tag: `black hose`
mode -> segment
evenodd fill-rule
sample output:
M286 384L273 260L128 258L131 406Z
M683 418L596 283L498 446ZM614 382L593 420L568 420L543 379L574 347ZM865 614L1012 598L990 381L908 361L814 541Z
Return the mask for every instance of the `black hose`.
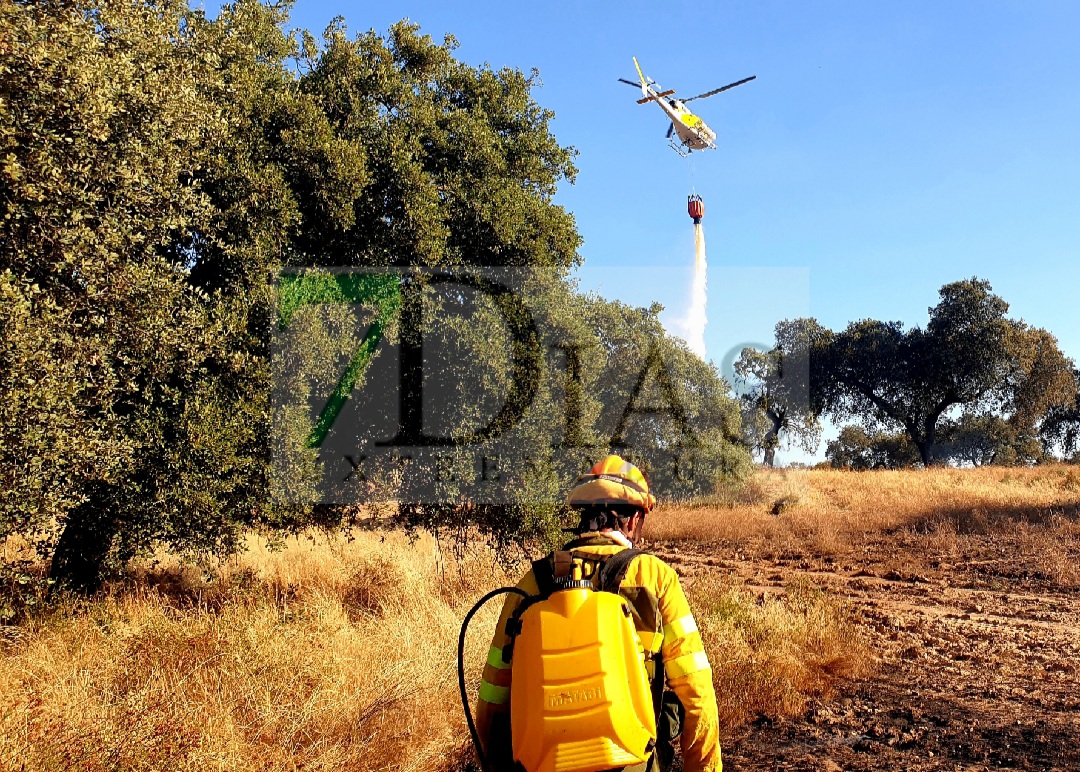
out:
M469 623L475 614L490 600L500 595L515 593L526 599L534 597L517 587L503 587L492 591L483 596L469 611L465 616L460 630L458 644L458 673L459 689L463 708L472 740L482 772L490 772L486 759L483 752L469 704L465 680L464 663L464 646Z

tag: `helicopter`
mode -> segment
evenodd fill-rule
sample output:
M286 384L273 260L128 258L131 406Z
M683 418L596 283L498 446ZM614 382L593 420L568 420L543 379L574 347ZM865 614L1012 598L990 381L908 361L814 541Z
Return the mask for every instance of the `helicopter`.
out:
M693 100L712 96L753 80L757 77L751 76L716 89L683 100L669 99L670 95L675 93L674 89L662 90L660 85L644 75L636 57L632 57L639 77L639 84L627 79L619 78L619 82L640 88L643 98L638 100L638 104L644 104L655 101L669 118L671 122L666 135L671 148L681 156L685 157L695 150L716 149L716 133L708 127L702 119L688 110L684 105ZM673 134L678 136L678 143L673 138Z

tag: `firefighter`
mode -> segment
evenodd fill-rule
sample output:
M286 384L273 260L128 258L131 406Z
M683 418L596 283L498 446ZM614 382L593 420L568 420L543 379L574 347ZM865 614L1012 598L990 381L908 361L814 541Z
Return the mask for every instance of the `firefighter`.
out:
M722 766L718 735L718 716L711 669L698 630L675 570L653 555L640 554L630 562L619 592L630 602L638 635L646 654L660 653L666 685L657 730L657 746L648 762L627 768L627 772L668 772L674 754L673 739L680 736L684 772L721 772ZM639 539L643 521L656 502L640 469L616 455L609 455L577 480L567 499L580 516L576 537L562 548L577 558L597 562L629 548ZM512 594L504 605L483 673L476 712L477 733L492 771L512 770L510 699L511 667L502 660L506 623L518 601ZM539 592L532 570L517 585L528 594ZM652 660L645 664L651 678L657 674Z

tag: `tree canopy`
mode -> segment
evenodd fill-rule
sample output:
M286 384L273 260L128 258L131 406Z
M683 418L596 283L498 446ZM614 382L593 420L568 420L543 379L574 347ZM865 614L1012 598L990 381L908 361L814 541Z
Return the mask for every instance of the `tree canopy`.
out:
M860 471L876 469L898 469L912 466L920 461L918 452L905 433L875 432L869 433L859 425L850 425L842 428L836 439L829 442L826 451L826 458L835 467Z
M830 410L840 418L867 414L875 421L892 423L906 431L925 465L933 463L939 418L954 406L975 406L1000 398L1009 368L1007 304L991 292L988 283L972 279L942 286L939 304L929 309L930 320L925 330L915 326L906 332L901 324L867 320L853 323L837 335L829 347L828 365L837 385L829 400Z
M1050 417L1058 415L1077 393L1072 361L1062 354L1053 335L1007 316L1008 304L993 292L989 282L974 278L943 285L925 328L869 319L853 322L840 332L825 330L813 319L792 320L777 327L777 345L766 355L745 354L743 369L757 361L781 361L790 355L792 330L798 330L809 360L799 371L805 373L808 393L796 413L804 424L824 414L840 422L854 419L862 424L865 436L851 434L836 446L837 451L850 444L863 446L896 430L905 433L923 465L959 458L960 447L973 448L974 431L986 433L978 445L998 449L985 451L997 460L1036 460L1037 436ZM754 410L771 418L775 427L782 396L774 376L757 377L750 395ZM977 416L995 415L997 422L975 420Z
M176 0L33 2L0 3L0 384L0 537L20 533L51 555L53 576L77 589L94 590L104 569L161 544L181 554L229 554L249 527L272 533L340 523L349 513L322 500L328 467L311 441L313 420L349 362L355 365L336 409L351 411L388 384L373 365L421 350L400 318L409 296L427 308L426 343L444 343L440 388L450 433L476 426L511 385L529 383L510 396L532 407L501 440L518 448L571 447L571 451L503 476L502 510L479 510L471 488L442 479L436 501L401 498L431 467L386 472L407 524L428 527L487 522L528 538L556 530L562 493L590 456L619 446L635 452L671 495L705 490L719 477L745 472L747 455L735 445L735 406L715 372L666 335L651 312L579 296L567 278L581 244L572 215L553 201L558 184L574 181L573 149L559 145L549 128L552 113L534 101L537 73L469 66L455 59L453 38L438 44L405 21L388 32L350 35L342 22L333 22L322 37L287 32L284 7L245 0L224 6L214 20ZM486 300L468 305L460 292L411 291L435 272L493 268L531 271L517 286L534 322L559 346L533 341ZM374 305L318 293L344 282L341 271L399 271ZM294 284L331 301L283 308L284 276L317 275ZM673 471L669 456L692 437L700 474ZM379 335L364 331L375 313ZM533 362L536 378L519 377ZM383 396L382 412L399 405Z
M813 451L819 444L822 385L821 359L811 354L821 350L831 334L813 320L799 319L779 322L775 329L775 346L766 352L745 348L735 366L736 377L744 389L741 396L744 418L744 428L750 447L762 451L766 466L773 466L776 451L783 440L798 442L807 451Z
M196 179L230 133L226 103L212 92L225 93L222 72L201 37L214 27L179 5L108 3L89 5L4 3L0 11L0 37L8 48L0 64L3 226L0 235L0 285L5 298L1 377L10 399L4 406L2 460L5 479L0 519L4 533L47 534L55 518L65 525L53 559L53 573L90 588L110 549L119 561L152 540L190 551L213 550L236 542L239 527L263 516L253 492L261 488L258 402L247 399L260 366L248 342L247 308L240 297L208 293L188 280L188 234L214 232L215 204ZM253 8L271 30L276 28L270 11Z
M1073 369L1073 375L1078 387L1076 394L1062 403L1051 408L1039 427L1040 440L1049 448L1075 460L1080 452L1080 370Z

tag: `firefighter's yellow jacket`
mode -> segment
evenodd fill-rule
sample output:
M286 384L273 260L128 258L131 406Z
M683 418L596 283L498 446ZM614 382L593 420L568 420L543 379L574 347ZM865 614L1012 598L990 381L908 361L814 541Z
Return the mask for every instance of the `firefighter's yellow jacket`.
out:
M675 692L685 709L681 738L684 772L721 772L722 766L718 735L718 716L711 669L694 619L674 569L653 555L641 554L631 561L619 592L632 604L635 624L644 649L650 652L662 651L667 687ZM511 678L510 664L502 661L502 650L508 641L505 632L506 623L519 601L519 596L508 595L490 647L488 660L483 672L476 712L477 729L485 755L496 770L505 768L511 759L509 721ZM589 532L563 547L577 557L596 559L622 551L626 546L605 534ZM536 594L539 590L531 570L517 585L528 594Z

